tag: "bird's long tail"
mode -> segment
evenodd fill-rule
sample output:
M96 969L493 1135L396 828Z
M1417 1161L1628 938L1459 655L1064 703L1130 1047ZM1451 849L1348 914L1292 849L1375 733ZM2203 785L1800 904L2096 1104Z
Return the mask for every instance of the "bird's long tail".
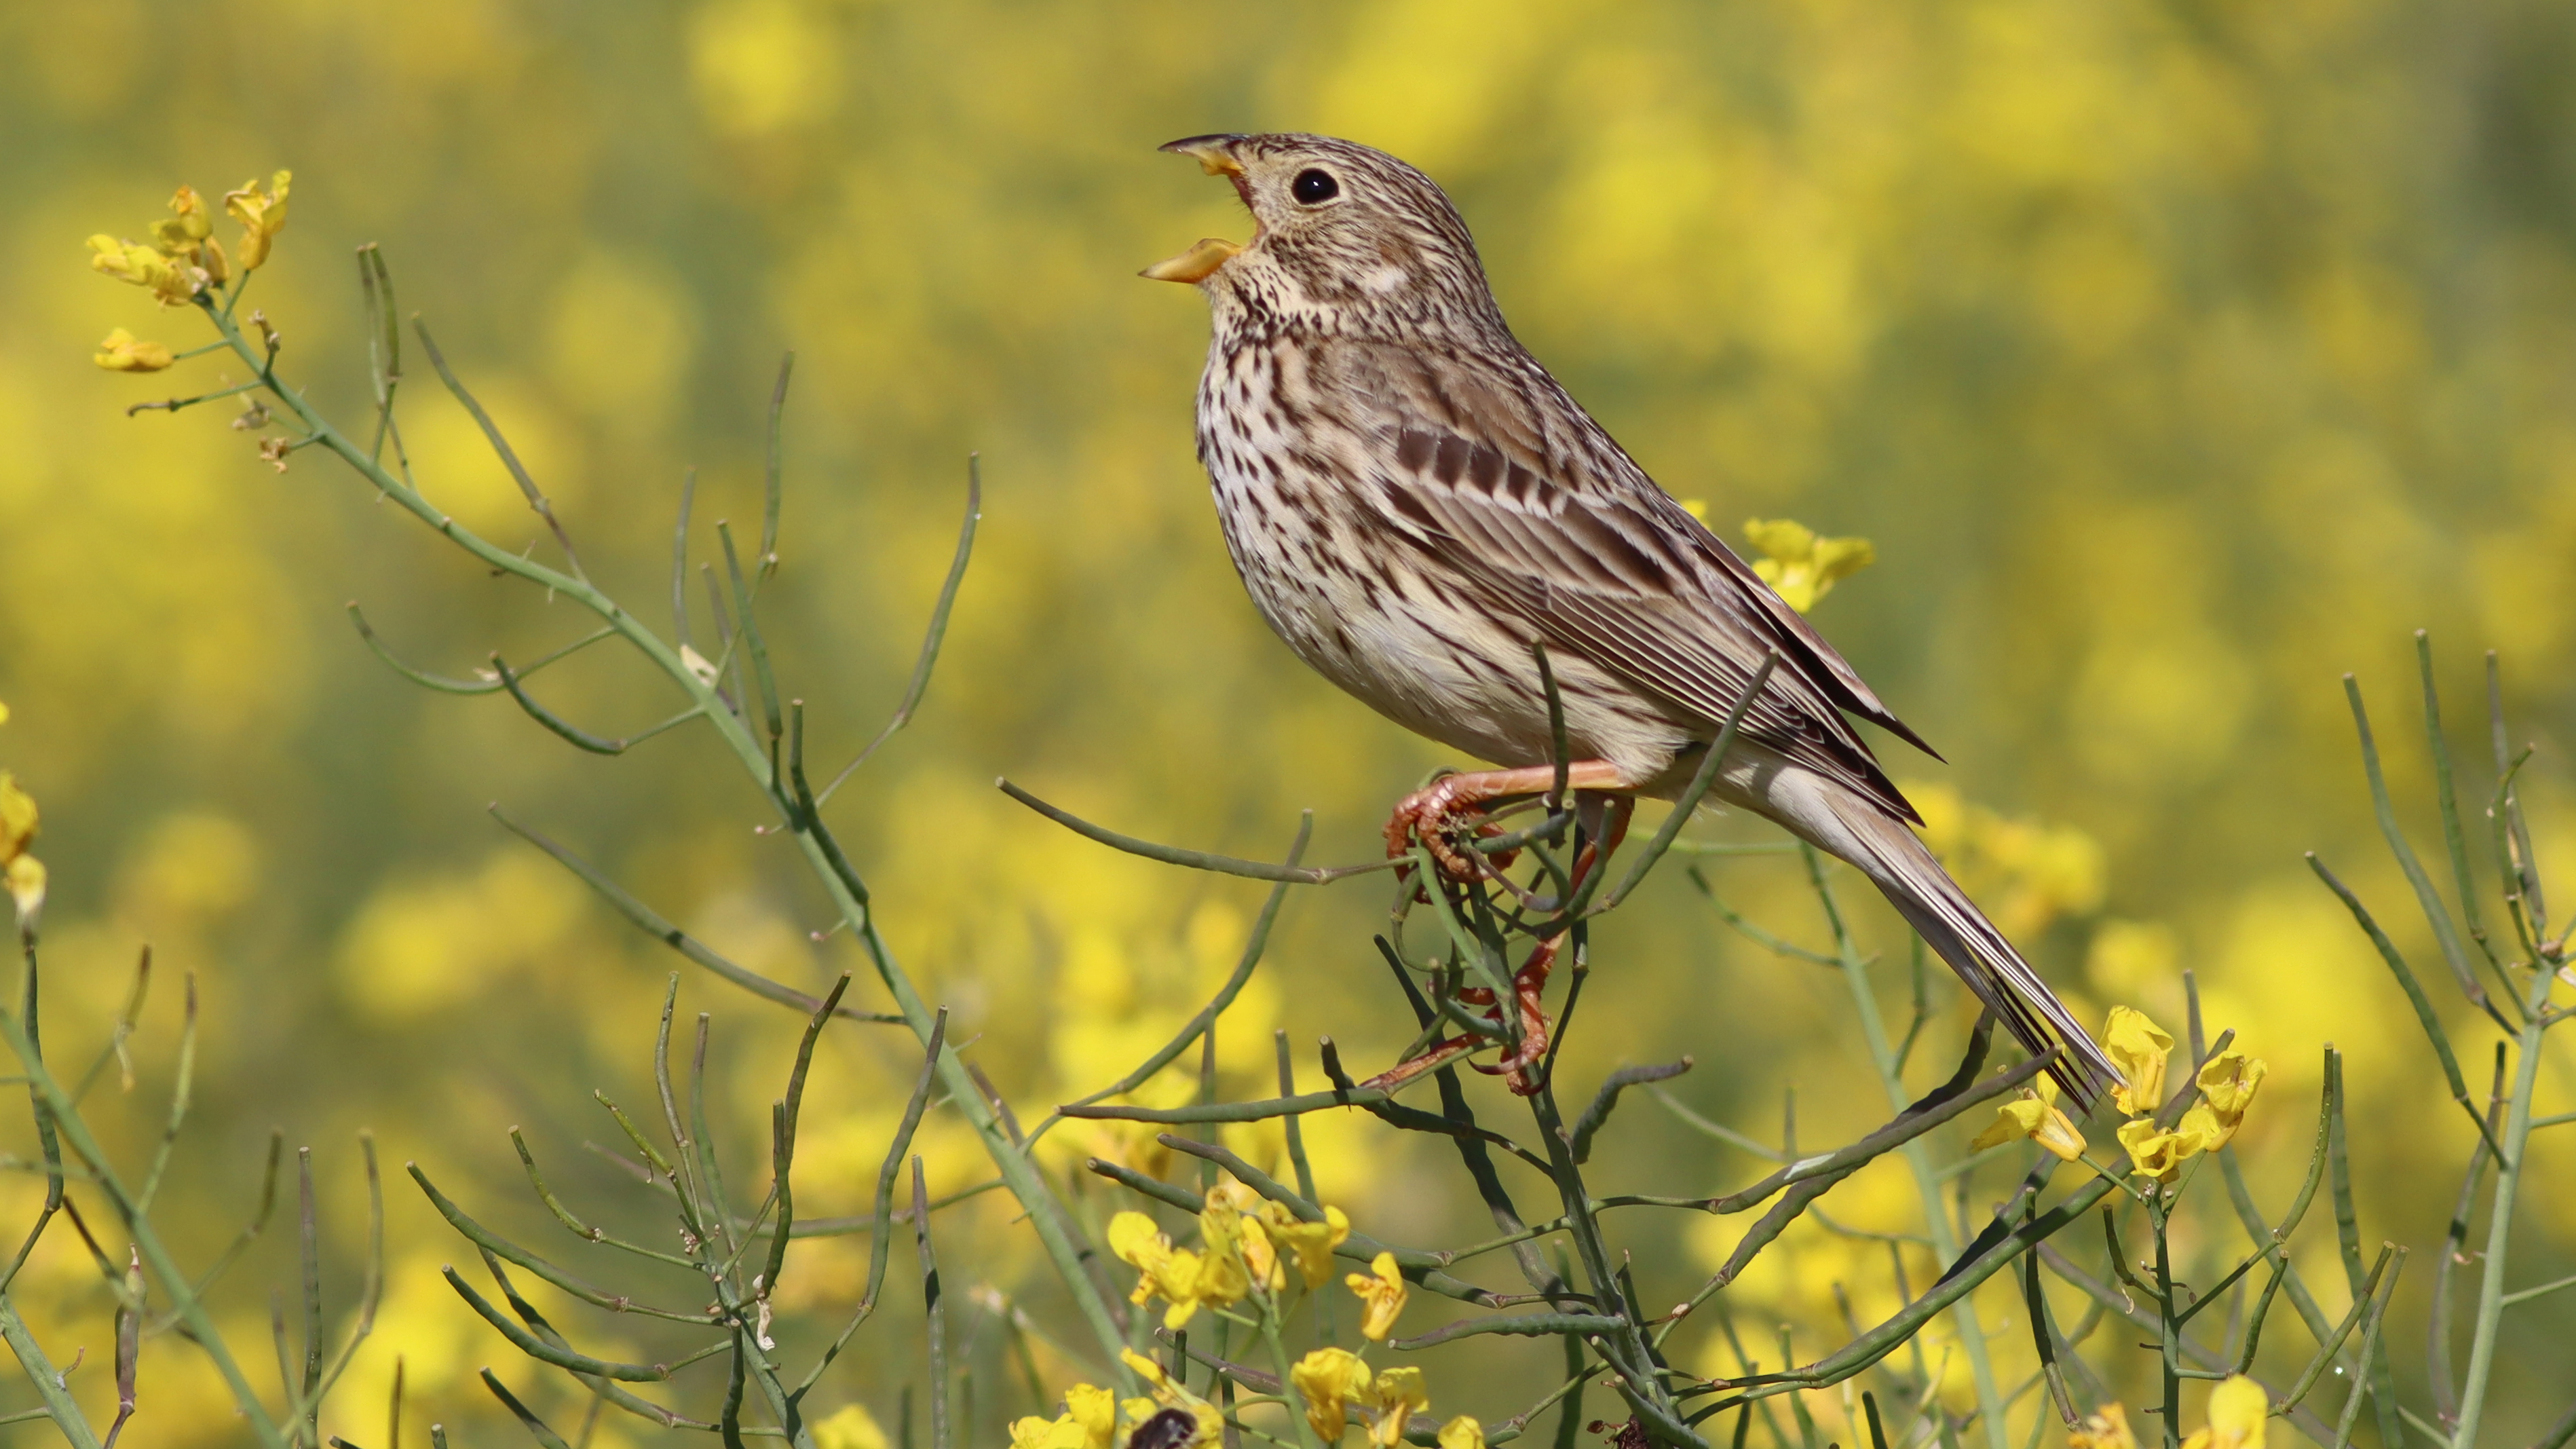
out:
M1800 769L1778 777L1764 802L1770 815L1814 844L1858 867L2026 1049L2037 1055L2064 1048L2051 1073L2068 1094L2088 1108L2120 1077L2116 1067L2064 1005L1905 823L1890 817L1881 807L1833 781Z

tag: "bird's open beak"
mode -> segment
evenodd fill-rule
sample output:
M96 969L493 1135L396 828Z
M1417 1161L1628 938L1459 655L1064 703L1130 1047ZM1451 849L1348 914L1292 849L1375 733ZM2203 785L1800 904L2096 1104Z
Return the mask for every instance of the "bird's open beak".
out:
M1145 269L1139 275L1149 279L1191 284L1200 283L1245 247L1219 238L1204 238L1184 252ZM1231 180L1249 208L1242 164L1231 153L1231 144L1240 138L1234 135L1218 134L1179 139L1157 149L1190 157L1198 161L1207 175L1224 175Z
M1192 284L1201 282L1243 249L1240 245L1218 238L1204 238L1186 251L1142 270L1139 275L1149 279Z

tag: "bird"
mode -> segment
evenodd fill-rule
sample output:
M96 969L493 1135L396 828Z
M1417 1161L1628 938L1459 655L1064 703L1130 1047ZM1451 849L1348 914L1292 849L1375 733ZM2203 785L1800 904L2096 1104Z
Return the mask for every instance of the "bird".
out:
M1493 297L1470 231L1443 189L1417 168L1367 145L1308 133L1194 135L1160 147L1229 180L1254 223L1248 243L1206 238L1141 275L1196 287L1211 308L1212 337L1196 395L1196 440L1228 551L1258 613L1305 663L1400 726L1501 768L1444 776L1399 804L1387 828L1391 853L1420 840L1443 873L1469 879L1480 867L1450 839L1488 802L1570 786L1624 803L1682 795L1732 715L1739 720L1708 797L1764 817L1864 874L1980 1002L2087 1107L2120 1076L2114 1064L1912 829L1922 821L1851 721L1857 717L1938 758L1812 625L1648 474L1514 336ZM1560 703L1566 760L1559 762L1541 651ZM1524 1018L1536 1017L1536 989L1522 981Z

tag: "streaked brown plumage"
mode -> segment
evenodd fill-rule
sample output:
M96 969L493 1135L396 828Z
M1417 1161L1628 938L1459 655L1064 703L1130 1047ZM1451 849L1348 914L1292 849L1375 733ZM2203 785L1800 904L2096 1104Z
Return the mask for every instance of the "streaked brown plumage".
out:
M1215 331L1197 399L1198 439L1230 550L1257 608L1295 652L1334 682L1409 729L1514 771L1451 778L1438 800L1410 800L1398 818L1437 827L1447 808L1532 785L1552 754L1550 723L1531 644L1543 641L1554 663L1580 786L1670 798L1682 789L1765 658L1780 656L1721 768L1714 792L1860 868L2032 1052L2066 1046L2060 1079L2087 1101L2115 1074L2100 1050L1907 827L1920 821L1845 715L1857 715L1926 750L1825 640L1708 530L1664 493L1514 338L1489 293L1472 239L1447 197L1422 173L1386 154L1330 137L1271 134L1202 136L1166 145L1231 180L1257 224L1247 246L1208 240L1145 275L1197 284L1212 308Z

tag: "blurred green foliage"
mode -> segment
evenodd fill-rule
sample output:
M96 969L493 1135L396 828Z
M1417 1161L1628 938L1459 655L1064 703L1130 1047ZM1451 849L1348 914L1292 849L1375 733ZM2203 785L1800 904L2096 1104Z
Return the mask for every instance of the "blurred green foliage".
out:
M1037 1108L1100 1084L1168 1034L1240 948L1256 888L1187 878L1076 841L988 788L1004 772L1083 814L1162 839L1272 856L1313 806L1321 861L1367 858L1386 804L1442 757L1336 694L1269 639L1229 574L1189 444L1202 309L1132 272L1197 235L1243 232L1230 198L1152 145L1217 129L1321 129L1392 149L1451 188L1522 336L1668 487L1720 521L1779 516L1875 541L1881 563L1820 606L1819 622L1950 763L1893 761L1979 838L2042 967L2081 1000L2181 1016L2176 967L2300 1098L2326 1039L2349 1052L2367 1235L2437 1243L2469 1127L2433 1090L2403 1002L2298 854L2318 847L2390 899L2335 675L2354 668L2400 711L2421 625L2466 702L2477 648L2504 650L2509 710L2544 742L2528 777L2543 865L2576 847L2559 737L2576 635L2576 11L2546 3L1815 4L909 5L790 0L388 7L90 2L0 9L0 683L8 761L45 804L57 1018L77 1053L105 1029L140 941L203 987L208 1017L177 1235L204 1257L246 1217L271 1122L353 1184L356 1128L482 1201L513 1200L510 1123L578 1176L592 1086L634 1095L668 958L480 813L496 797L737 957L801 985L848 967L750 793L686 732L616 763L571 755L502 701L423 694L370 659L340 614L352 596L400 652L444 673L553 646L573 629L437 547L315 456L274 473L214 411L121 417L170 378L103 376L84 359L113 326L185 347L143 295L83 272L82 236L144 227L171 186L295 169L294 215L254 294L322 402L356 418L365 382L351 247L373 240L622 596L656 599L682 465L701 465L700 518L757 515L760 418L778 352L797 350L785 556L769 627L826 756L858 747L893 704L950 547L969 449L985 458L986 528L925 713L834 804L896 945L1008 1098ZM1874 1121L1830 981L1728 935L1675 871L1602 937L1585 1070L1697 1052L1683 1098L1739 1126L1769 1120L1791 1082L1813 1141ZM1344 1005L1382 1000L1366 938L1384 899L1363 881L1297 897L1222 1046L1230 1082L1261 1091L1269 1023L1371 1062L1412 1035ZM344 1404L366 1426L399 1351L416 1397L470 1417L474 1366L506 1357L435 1276L455 1248L422 1203L393 1194L388 1312ZM837 1033L819 1059L806 1131L818 1213L854 1211L910 1077L910 1043ZM1426 1239L1464 1213L1418 1165L1317 1118L1307 1127L1326 1192L1390 1238ZM498 538L538 532L462 412L420 386L406 432L430 495ZM1801 1227L1740 1291L1775 1317L1830 1323L1837 1280L1870 1316L1894 1302L1877 1249ZM754 1143L795 1018L693 974ZM550 676L550 701L612 732L660 717L638 679L576 659ZM67 1295L47 1335L105 1351L106 1298L85 1260L50 1246L30 1270ZM997 1195L951 1211L995 1286L1042 1278ZM841 1391L888 1422L917 1346L887 1314ZM1601 1149L1602 1180L1693 1159L1703 1141L1641 1113ZM1728 901L1789 929L1803 886L1785 864L1715 862ZM2530 1437L2564 1394L2554 1365L2508 1362L2493 1433ZM2258 1181L2296 1175L2306 1126L2288 1110L2247 1130ZM924 1124L934 1193L989 1173L960 1124ZM2576 1213L2552 1202L2521 1252L2535 1278L2576 1256ZM1497 1349L1447 1369L1444 1407L1509 1383L1520 1362ZM845 1242L801 1248L810 1292L853 1290L865 1255ZM226 1424L164 1400L139 1443L222 1443ZM1835 1198L1844 1222L1903 1210L1904 1184L1862 1175ZM1684 1294L1724 1239L1677 1243L1647 1299ZM213 1391L181 1344L145 1348L166 1394ZM2516 1310L2539 1342L2574 1326L2556 1298ZM2426 799L2420 753L2392 750L2399 799ZM353 1189L332 1197L340 1243L361 1236ZM167 1042L179 993L163 988L146 1018ZM255 1343L264 1304L228 1303Z

